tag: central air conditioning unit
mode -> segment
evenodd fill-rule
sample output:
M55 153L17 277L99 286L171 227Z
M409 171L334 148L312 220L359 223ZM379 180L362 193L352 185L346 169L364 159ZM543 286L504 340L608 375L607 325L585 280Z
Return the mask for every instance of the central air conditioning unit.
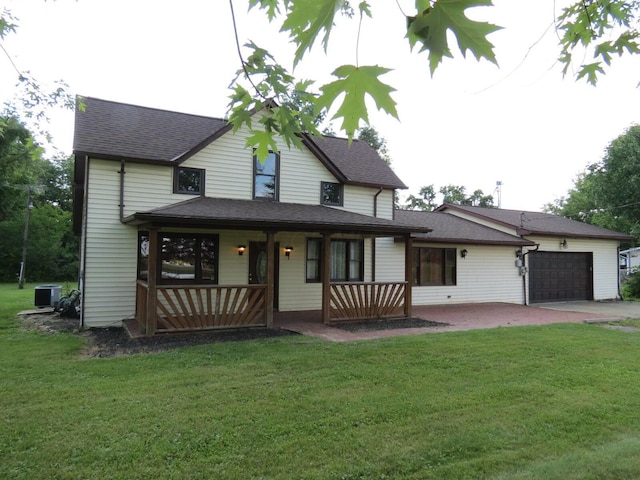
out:
M43 285L35 287L35 306L39 308L50 307L54 307L61 298L62 286L58 285Z

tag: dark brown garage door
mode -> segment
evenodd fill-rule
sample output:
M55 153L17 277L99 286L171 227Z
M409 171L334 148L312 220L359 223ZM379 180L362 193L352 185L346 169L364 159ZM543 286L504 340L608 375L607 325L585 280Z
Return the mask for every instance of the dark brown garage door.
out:
M592 278L592 253L555 252L531 252L529 256L529 303L581 300L589 300L593 299Z

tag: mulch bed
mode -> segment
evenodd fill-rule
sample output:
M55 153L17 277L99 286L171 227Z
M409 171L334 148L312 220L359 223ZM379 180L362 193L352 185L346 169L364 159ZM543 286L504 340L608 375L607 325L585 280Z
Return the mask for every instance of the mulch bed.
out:
M449 324L416 318L408 318L404 319L376 320L368 320L338 324L332 325L333 327L350 332L357 332L383 330L410 328L441 327L446 326Z
M50 334L59 333L70 333L86 337L88 341L83 356L89 358L101 358L142 353L152 353L165 351L177 348L215 343L250 340L294 335L298 335L290 331L270 329L215 330L189 333L171 334L161 334L150 337L132 339L124 328L95 328L79 330L78 319L64 318L49 310L44 310L35 312L26 312L19 315L23 328Z
M90 340L87 356L92 357L107 357L139 353L151 353L184 347L226 342L234 342L292 335L298 335L284 330L266 329L216 330L189 333L169 334L162 334L134 339L130 338L124 328L93 328L85 331Z

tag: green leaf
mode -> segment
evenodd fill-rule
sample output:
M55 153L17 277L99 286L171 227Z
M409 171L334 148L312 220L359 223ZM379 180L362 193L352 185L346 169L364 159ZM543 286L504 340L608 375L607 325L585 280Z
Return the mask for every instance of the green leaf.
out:
M316 113L323 108L328 108L336 101L338 96L344 94L344 98L333 118L343 117L343 122L341 128L345 130L350 140L359 126L360 120L368 123L368 116L365 98L367 94L375 101L377 108L397 118L396 103L389 94L395 90L377 78L391 70L377 66L368 66L358 67L350 65L338 67L332 74L340 79L321 87L322 93L316 103Z
M447 32L451 31L455 35L460 50L465 57L468 50L474 55L477 60L484 58L497 65L493 45L487 40L486 36L502 27L484 22L480 22L469 19L464 13L467 8L479 6L492 6L492 0L436 0L432 6L428 6L428 2L418 2L420 10L416 16L408 18L408 28L407 37L412 48L418 43L422 44L420 51L429 50L430 71L432 75L442 61L443 57L452 57L448 43Z
M600 62L596 62L590 64L582 65L577 75L577 80L586 77L587 82L595 86L597 82L597 77L598 73L604 73L603 69Z
M295 54L294 61L294 68L304 56L305 50L310 50L318 37L324 32L322 41L323 47L326 53L330 33L335 21L335 17L337 13L345 8L345 4L344 0L299 0L290 3L290 11L282 26L281 31L289 32L289 36L298 47Z
M255 130L251 130L252 136L247 137L246 144L249 147L253 147L257 156L260 161L264 161L268 156L270 150L274 152L279 151L275 138L275 134L273 131Z
M267 11L269 21L271 21L280 13L279 4L279 0L249 0L249 10L257 6L261 9Z

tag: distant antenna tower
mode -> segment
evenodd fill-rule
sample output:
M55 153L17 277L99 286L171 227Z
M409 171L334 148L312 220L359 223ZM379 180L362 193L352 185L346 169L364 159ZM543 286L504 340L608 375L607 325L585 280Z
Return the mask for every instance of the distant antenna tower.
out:
M498 209L502 208L501 207L501 193L502 181L496 181L497 202L497 204Z

